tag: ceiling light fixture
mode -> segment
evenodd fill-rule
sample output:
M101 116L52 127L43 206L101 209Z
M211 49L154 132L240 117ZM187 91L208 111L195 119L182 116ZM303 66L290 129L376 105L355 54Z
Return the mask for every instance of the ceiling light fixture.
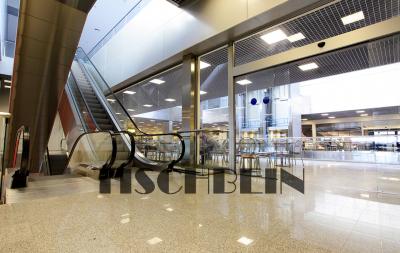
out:
M249 80L245 79L241 80L236 82L236 83L243 86L246 85L252 84L253 83Z
M328 113L325 113L321 114L321 116L329 116L329 114Z
M362 114L359 116L364 117L368 116L368 114Z
M153 107L153 105L149 104L145 104L142 106L150 108L151 107Z
M175 102L176 100L172 98L166 98L165 101L170 102Z
M287 38L289 41L293 43L294 42L305 39L305 35L304 37L303 33L300 32L300 33L295 34L288 37Z
M210 67L211 65L211 64L201 61L200 62L200 69L204 69Z
M363 110L360 110L358 111L355 112L359 114L361 113L365 113L365 111Z
M106 99L110 102L116 102L116 100L114 99Z
M126 109L129 111L134 112L136 110L132 109Z
M11 86L9 85L4 85L4 88L11 89Z
M158 84L159 85L165 83L165 81L158 79L154 79L149 82L151 83Z
M11 85L11 80L4 80L5 83L10 83Z
M200 95L204 95L208 93L205 91L201 91L200 89Z
M125 94L132 95L136 93L137 92L131 91L124 91L123 93Z
M331 116L327 118L331 119L335 119L337 117Z
M306 118L302 119L302 121L308 121L308 119L304 119Z
M365 18L363 11L359 11L359 12L343 17L341 19L344 25L346 25L357 22L358 21L364 20Z
M300 65L299 68L303 71L308 71L319 68L319 66L314 62L306 64L303 65Z
M270 45L281 41L287 39L287 35L281 30L279 29L272 32L266 34L260 37L264 40L264 41Z

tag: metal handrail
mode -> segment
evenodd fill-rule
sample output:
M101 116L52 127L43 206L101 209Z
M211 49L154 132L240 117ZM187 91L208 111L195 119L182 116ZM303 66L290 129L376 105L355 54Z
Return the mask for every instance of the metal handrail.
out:
M98 125L97 126L97 122L94 119L94 117L90 109L81 89L80 88L76 79L72 71L70 73L77 88L84 102L84 104L88 113L89 114L90 114L91 119L96 128L96 129L100 129Z

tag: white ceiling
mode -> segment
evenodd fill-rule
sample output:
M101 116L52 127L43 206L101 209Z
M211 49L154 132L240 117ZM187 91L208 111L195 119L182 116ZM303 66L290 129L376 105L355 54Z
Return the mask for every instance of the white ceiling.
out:
M79 45L81 47L88 53L120 20L138 3L142 1L140 0L97 0L95 4L89 14L83 31ZM150 1L148 0L142 0L143 1Z

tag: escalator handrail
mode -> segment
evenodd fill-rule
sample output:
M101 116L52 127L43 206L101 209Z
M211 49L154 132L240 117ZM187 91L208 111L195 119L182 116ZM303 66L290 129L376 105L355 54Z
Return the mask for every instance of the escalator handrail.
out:
M87 100L86 100L80 87L75 77L75 76L71 70L70 73L80 94L82 98L88 114L90 115L91 120L95 126L97 128L95 129L100 129L97 123L94 119L94 117L89 107L88 106ZM78 112L81 113L83 112Z
M64 170L65 173L68 169L70 162L70 161L79 142L84 136L92 134L101 133L107 133L110 135L112 143L112 149L111 156L102 167L105 168L111 168L114 162L115 162L116 156L117 151L115 138L112 131L90 131L92 132L87 132L80 134L74 143L68 157L67 164Z
M134 126L141 134L141 135L134 134L134 136L171 136L171 135L179 138L180 140L181 145L182 149L181 154L178 159L172 161L169 165L169 167L174 165L178 163L183 159L185 151L185 143L182 136L178 133L173 133L153 134L149 134L142 131L132 119L130 115L121 102L112 90L108 84L94 64L90 59L84 50L80 47L78 47L77 52L82 52L84 56L91 65L94 68L98 75L106 86L110 93L122 109L130 121Z
M21 162L19 170L21 174L26 174L28 171L29 150L30 146L30 141L29 128L23 125L17 130L16 137L16 142L15 142L13 158L12 168L16 168L17 161L18 157L18 153L19 143L21 135L21 133L23 138L22 151L21 158Z
M130 137L129 138L131 144L131 148L130 153L126 162L121 165L120 167L124 167L133 161L135 154L135 148L136 146L134 137L132 133L128 131L117 131L119 132L114 132L114 135L122 134L126 134Z

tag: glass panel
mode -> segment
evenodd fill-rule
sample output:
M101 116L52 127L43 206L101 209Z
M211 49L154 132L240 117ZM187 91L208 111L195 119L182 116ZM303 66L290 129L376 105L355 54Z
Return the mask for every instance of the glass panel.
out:
M228 52L226 47L225 47L199 57L200 71L200 128L205 131L198 133L200 153L200 164L211 168L222 167L228 167L228 133L229 129L228 92Z
M97 132L91 133L84 134L80 136L72 149L69 159L67 172L72 173L82 173L86 174L91 173L95 174L105 165L110 163L112 156L113 145L112 144L112 137L110 133L106 132Z
M247 170L262 169L271 166L293 170L298 177L301 173L295 165L299 162L298 156L304 157L310 167L315 168L325 168L317 173L323 175L320 183L331 184L333 188L350 189L367 192L392 193L400 194L400 173L400 145L399 141L400 121L400 103L398 97L400 90L397 80L400 69L400 35L393 36L345 49L239 77L235 79L236 91L237 143L239 162L239 167ZM342 165L335 162L347 162ZM347 169L344 175L342 167Z

